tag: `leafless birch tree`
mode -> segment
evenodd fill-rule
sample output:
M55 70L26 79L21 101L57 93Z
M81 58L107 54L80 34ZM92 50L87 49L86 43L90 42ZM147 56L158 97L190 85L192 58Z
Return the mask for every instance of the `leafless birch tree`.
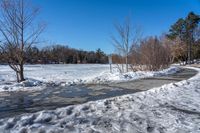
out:
M117 54L121 55L122 60L123 60L121 65L123 66L121 67L122 69L124 64L125 62L125 70L123 69L120 71L123 72L128 72L129 67L129 63L128 59L132 46L136 44L140 41L141 37L141 30L137 27L135 27L133 28L129 17L128 17L123 24L116 24L115 27L116 31L118 35L116 36L112 36L113 44L117 52Z

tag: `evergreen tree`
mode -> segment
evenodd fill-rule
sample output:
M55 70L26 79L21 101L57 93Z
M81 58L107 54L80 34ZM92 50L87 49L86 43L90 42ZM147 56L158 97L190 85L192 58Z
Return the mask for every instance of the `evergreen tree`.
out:
M174 24L171 27L169 31L169 34L167 35L169 39L173 40L177 38L178 38L182 39L180 40L187 44L187 63L189 63L190 65L192 58L192 47L194 44L194 40L195 40L194 38L195 30L198 26L200 21L200 16L195 14L196 13L190 12L186 18L185 19L181 18Z

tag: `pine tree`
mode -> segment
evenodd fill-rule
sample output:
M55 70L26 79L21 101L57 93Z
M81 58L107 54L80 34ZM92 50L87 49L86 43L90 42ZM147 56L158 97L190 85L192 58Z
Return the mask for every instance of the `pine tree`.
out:
M190 64L192 59L192 46L194 43L194 37L195 29L197 28L200 21L200 16L195 14L196 13L190 12L186 18L185 19L181 18L174 24L171 27L169 31L169 34L167 36L169 39L174 40L177 38L178 38L182 39L180 40L187 44L187 63Z

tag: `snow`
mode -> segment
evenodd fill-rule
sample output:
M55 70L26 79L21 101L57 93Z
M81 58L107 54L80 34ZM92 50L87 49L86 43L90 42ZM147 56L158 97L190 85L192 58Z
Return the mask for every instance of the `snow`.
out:
M70 132L74 133L78 132L89 133L95 132L106 133L122 133L120 132L132 133L196 133L200 132L200 68L190 68L197 70L198 74L190 79L175 83L168 84L163 86L146 91L112 98L96 101L94 101L79 105L75 105L57 109L52 111L46 110L31 114L25 114L17 117L4 119L0 119L0 132L10 132L14 133L21 132L31 132L35 133L40 132L64 132L68 133Z
M90 64L82 65L84 64L76 65L68 64L66 65L62 64L58 65L25 65L25 77L27 80L21 83L16 83L15 81L16 79L14 71L9 68L9 66L4 65L0 65L0 92L3 91L15 91L40 90L46 88L47 85L59 85L64 86L80 84L103 84L111 82L120 82L138 79L143 78L156 76L174 73L178 71L180 69L177 67L171 67L167 69L157 72L143 72L145 71L130 72L122 74L118 72L116 67L114 65L113 67L113 71L114 72L110 73L109 65L99 65L95 64L95 65Z

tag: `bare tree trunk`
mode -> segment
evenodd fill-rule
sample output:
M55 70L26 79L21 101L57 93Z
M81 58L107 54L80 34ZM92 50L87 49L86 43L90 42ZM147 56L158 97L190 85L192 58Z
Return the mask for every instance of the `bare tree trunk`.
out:
M126 60L125 58L126 64L126 72L128 72L128 55L126 55Z
M118 69L121 74L123 71L120 66L119 64L116 64Z
M187 54L188 52L188 57L187 64L190 64L191 62L191 53L190 48L191 50L191 46L188 42Z
M192 62L192 43L190 41L189 46L189 64L193 63Z
M25 81L24 76L24 70L23 63L21 63L20 66L19 76L19 80L20 82Z
M19 74L18 73L20 72L16 71L17 82L20 82L19 78Z

